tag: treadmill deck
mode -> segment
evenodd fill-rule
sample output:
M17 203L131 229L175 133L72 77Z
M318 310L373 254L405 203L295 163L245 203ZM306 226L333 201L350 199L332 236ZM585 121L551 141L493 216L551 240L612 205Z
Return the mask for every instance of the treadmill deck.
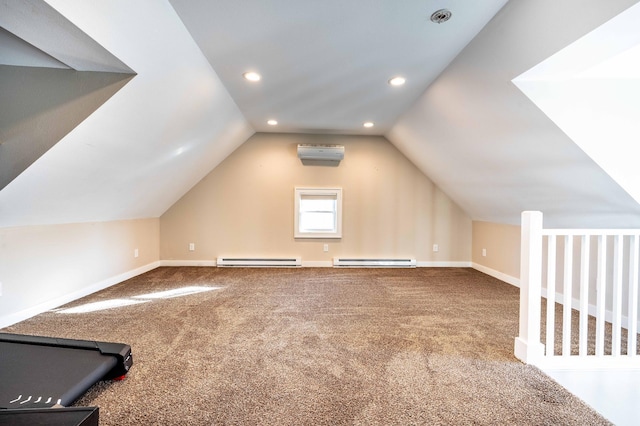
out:
M0 405L0 409L19 408L47 408L56 405L69 406L99 380L111 379L125 375L132 364L131 351L129 345L113 343L51 338L0 333Z

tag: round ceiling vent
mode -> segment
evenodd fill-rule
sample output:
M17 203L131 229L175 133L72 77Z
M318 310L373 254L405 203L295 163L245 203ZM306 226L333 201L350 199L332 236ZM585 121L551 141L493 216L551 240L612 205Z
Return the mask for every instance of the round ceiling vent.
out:
M431 15L430 20L435 23L439 24L448 21L451 17L452 13L449 10L445 9L441 9L436 11Z

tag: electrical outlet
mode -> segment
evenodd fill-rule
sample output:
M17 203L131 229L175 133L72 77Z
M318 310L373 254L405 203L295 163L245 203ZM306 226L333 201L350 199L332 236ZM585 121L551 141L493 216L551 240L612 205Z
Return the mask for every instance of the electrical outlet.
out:
M433 252L437 252L439 251L439 247L438 244L433 244Z
M189 251L195 251L195 243L189 243Z
M328 244L324 244L323 249L324 252L328 252L329 251L329 247Z
M139 257L139 249L137 248L135 249L134 250L134 257L137 258Z
M486 257L487 253L486 248L483 248L482 251L482 256L485 257Z

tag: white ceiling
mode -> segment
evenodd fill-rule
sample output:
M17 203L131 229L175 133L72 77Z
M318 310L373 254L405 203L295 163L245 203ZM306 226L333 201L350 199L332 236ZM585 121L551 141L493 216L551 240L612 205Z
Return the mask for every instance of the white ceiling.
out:
M326 0L318 1L283 0L170 0L178 14L252 127L257 131L357 134L383 134L390 130L400 114L407 110L434 80L508 0L465 1L461 0L373 0L365 1ZM431 13L446 7L452 12L451 20L437 25L430 20ZM249 83L241 77L245 71L257 71L264 77L257 83ZM407 79L403 87L391 87L387 81L398 74ZM268 119L276 119L279 123L275 128L266 124ZM374 121L374 128L362 128L365 121Z
M34 48L42 51L69 67L78 71L96 71L120 73L133 73L131 69L102 46L44 1L40 0L0 0L1 13L0 18L0 27L15 35ZM0 64L6 64L6 61L0 60Z
M565 133L638 202L640 202L640 170L636 156L630 148L636 146L640 132L640 4L636 4L627 10L516 78L512 81Z
M73 69L80 69L101 49L117 60L115 72L134 71L132 79L9 184L0 191L0 227L158 217L256 131L332 133L371 133L384 135L475 220L518 224L521 210L543 210L547 224L562 226L640 227L640 205L513 84L512 80L631 6L639 0L570 0L456 1L374 0L370 1L206 0L50 0L0 1L0 20L8 9L22 6L22 12L13 16L15 29L3 28ZM82 54L71 54L55 29L76 28L96 43ZM56 14L49 30L30 9L49 5ZM428 21L429 14L444 6L453 12L451 21L438 25ZM240 77L249 68L263 73L263 80L253 86ZM407 77L407 85L392 89L386 81L397 73ZM20 125L38 127L46 122L36 112ZM264 125L267 118L279 119L277 130ZM21 100L39 107L42 98L35 96ZM364 120L377 122L371 130L361 128ZM55 107L63 112L68 102Z
M0 27L0 65L23 66L67 69L71 68L20 38L12 33Z
M386 136L475 220L503 223L520 224L520 212L527 210L541 210L545 215L545 224L552 227L640 227L640 205L514 84L514 79L635 4L638 0L619 0L603 2L595 0L524 0L509 2L421 96L414 106L404 113ZM629 144L618 153L620 157L636 156L634 145ZM599 140L605 146L609 140Z
M50 0L46 3L33 0L39 6L50 4L57 14L51 21L69 21L136 74L127 84L11 182L0 191L0 227L158 217L238 146L254 133L168 2L156 1L101 0L88 2L72 0ZM15 27L41 31L38 40L46 40L47 26L36 25L41 15L29 13L29 2L0 1L0 16L6 17L6 7L25 7ZM37 111L23 120L28 127L39 127L45 123L42 113ZM23 102L37 105L49 96L46 90ZM96 51L92 49L73 59L81 64ZM49 107L58 111L79 98ZM43 49L57 59L66 56L67 50L59 54ZM33 26L29 25L30 18L37 19ZM55 26L67 28L65 22ZM4 145L0 143L0 157Z

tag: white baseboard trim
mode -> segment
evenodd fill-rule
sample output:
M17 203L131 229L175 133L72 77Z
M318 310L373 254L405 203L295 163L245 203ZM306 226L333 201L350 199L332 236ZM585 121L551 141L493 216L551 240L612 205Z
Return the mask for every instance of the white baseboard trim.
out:
M471 262L459 261L439 261L437 262L429 261L416 262L416 267L471 267ZM333 267L333 261L306 261L302 260L302 267Z
M217 263L215 259L213 260L160 260L160 266L172 267L187 266L199 266L216 267Z
M493 269L487 267L476 263L472 263L472 268L491 276L495 278L505 282L519 288L520 286L520 282L519 278L514 277Z
M175 267L184 266L211 266L213 267L218 266L216 260L159 260L159 266ZM472 267L472 263L465 261L419 261L415 263L417 267ZM331 260L325 261L302 260L301 267L333 267L333 263Z
M156 261L127 272L111 277L73 292L60 296L56 298L18 312L0 317L0 328L7 327L63 305L114 285L154 269L160 266L160 262Z
M416 267L470 267L472 266L471 262L463 261L416 261Z

